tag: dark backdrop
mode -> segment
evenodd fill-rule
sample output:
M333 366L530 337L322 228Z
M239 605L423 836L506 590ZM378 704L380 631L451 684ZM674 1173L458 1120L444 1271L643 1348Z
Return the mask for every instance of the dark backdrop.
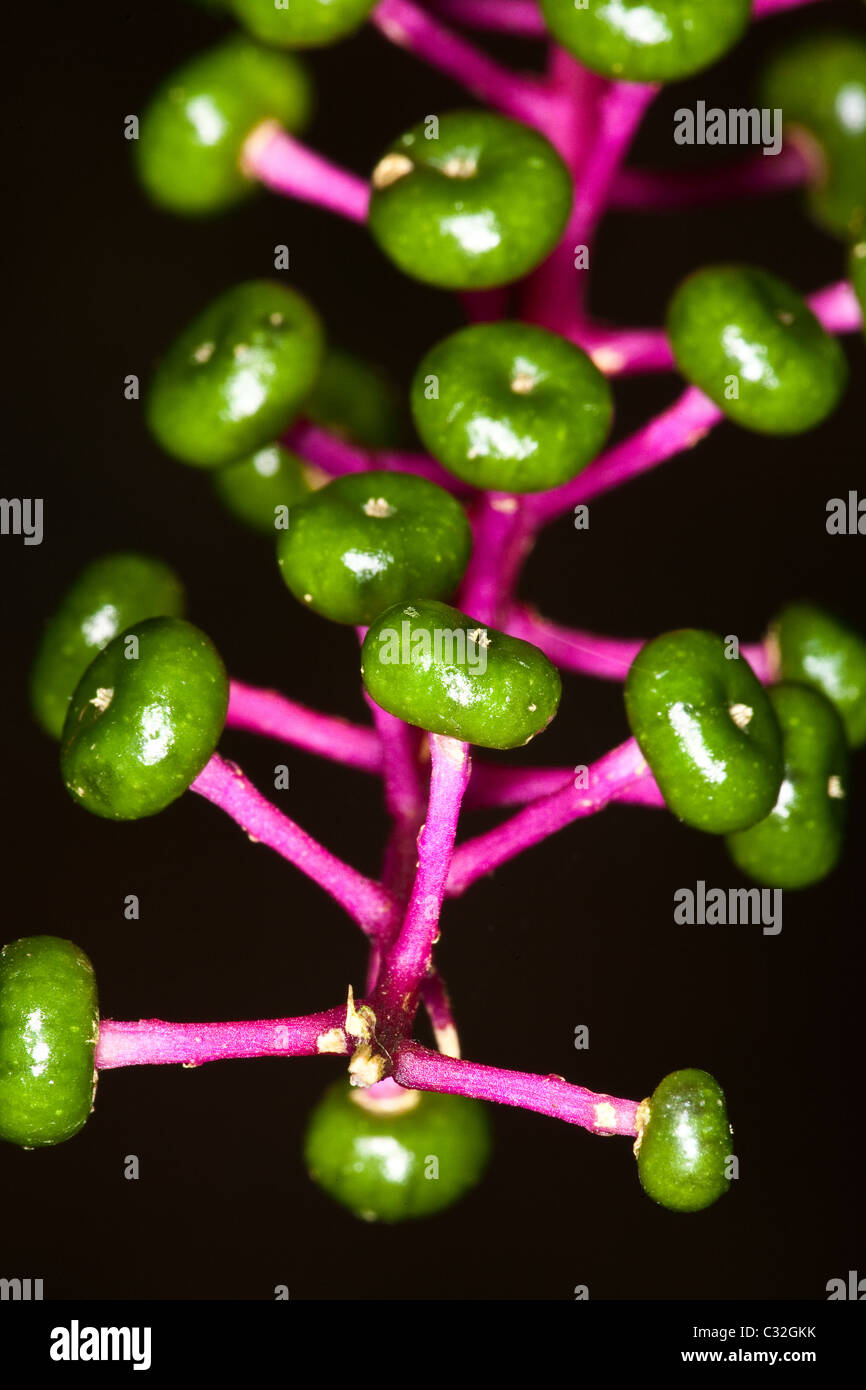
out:
M280 1282L297 1298L568 1298L584 1283L594 1299L824 1298L826 1280L863 1265L861 1098L863 760L859 761L848 855L828 883L784 899L784 931L772 939L755 927L674 927L671 900L677 886L738 882L721 844L652 811L621 807L561 835L447 907L439 960L452 989L468 1057L556 1074L617 1094L643 1097L668 1070L693 1064L714 1072L727 1090L743 1175L724 1202L698 1217L668 1215L641 1195L628 1142L600 1139L543 1117L497 1109L495 1161L485 1185L450 1214L415 1228L377 1229L355 1223L310 1185L298 1154L306 1116L338 1060L240 1061L196 1069L142 1068L105 1074L86 1130L57 1150L1 1153L0 1275L43 1277L46 1297L269 1299ZM45 497L45 542L37 548L3 537L5 938L50 931L77 940L94 959L106 1016L193 1019L280 1016L330 1006L363 981L362 943L351 922L312 885L192 795L151 821L111 825L74 808L59 781L56 750L30 723L24 681L43 618L88 557L122 546L164 555L188 582L193 619L215 638L233 675L362 718L354 636L300 611L281 584L269 547L224 516L201 476L161 456L121 387L127 372L146 377L155 355L201 304L233 281L271 273L274 243L291 245L291 281L320 305L334 339L386 362L404 383L424 348L461 320L454 301L397 277L358 228L268 195L214 223L185 223L152 211L133 184L123 126L165 71L218 36L225 23L193 5L156 0L146 6L100 2L28 11L33 29L6 63L6 180L14 245L3 290L9 312L4 495ZM556 618L626 637L694 624L755 639L782 600L807 595L862 622L863 539L825 535L825 501L863 483L864 344L849 340L853 380L843 409L815 434L776 442L723 426L697 450L592 506L590 532L577 534L566 519L545 533L522 589ZM688 269L712 259L754 259L810 290L842 274L841 249L810 227L795 195L688 215L607 219L595 258L593 308L622 323L658 322L672 287ZM361 172L394 133L425 114L464 100L456 89L371 33L312 58L321 108L310 140ZM284 757L292 774L281 804L345 858L375 874L385 823L374 782L233 732L222 745L266 789ZM672 110L683 101L743 104L766 49L785 31L818 22L809 11L761 25L731 61L661 100L637 142L636 161L672 161ZM571 677L554 726L529 751L534 761L586 763L627 734L618 687ZM617 384L618 432L627 432L676 394L675 381ZM535 63L533 45L502 44L503 58ZM124 920L126 894L140 895L141 920ZM591 1050L574 1052L574 1028L589 1025ZM862 28L862 3L831 6ZM127 1154L140 1157L140 1180L123 1179ZM679 157L724 160L725 151L679 151Z

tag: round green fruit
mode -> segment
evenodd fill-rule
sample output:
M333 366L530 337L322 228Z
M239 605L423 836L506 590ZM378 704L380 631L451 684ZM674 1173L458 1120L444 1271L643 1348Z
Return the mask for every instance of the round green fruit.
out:
M671 81L697 73L719 59L737 43L749 24L751 0L593 0L579 7L574 0L541 0L543 17L554 38L588 68L609 78L646 83Z
M433 601L419 601L390 608L369 627L362 649L362 675L367 692L378 705L409 724L479 746L504 749L523 746L546 727L557 712L562 686L557 669L536 646L481 624L452 607Z
M170 346L155 372L146 403L147 424L164 451L186 463L211 468L236 461L271 443L284 430L316 382L323 351L322 330L318 316L307 301L293 291L268 281L251 281L230 288L205 308Z
M186 790L211 757L224 725L228 701L228 679L220 657L208 637L183 619L154 617L118 635L91 663L73 694L62 735L61 768L65 786L74 800L95 814L114 820L136 819L162 810Z
M292 511L290 528L278 537L277 558L285 582L295 597L323 616L337 622L366 625L385 609L418 594L440 597L450 595L463 575L472 548L471 528L462 506L438 485L417 476L386 471L351 474L333 480Z
M704 268L688 277L676 291L668 310L667 328L676 363L685 378L701 389L736 423L761 433L787 435L803 432L820 424L836 408L847 382L847 366L843 350L833 336L826 332L800 295L786 283L766 271L749 266L723 265Z
M390 146L373 171L369 223L371 233L383 252L406 274L424 282L454 290L470 290L502 285L520 278L537 266L555 246L567 222L573 195L570 174L551 144L538 131L487 110L462 110L439 116L435 138L430 138L430 119L412 128Z
M311 487L303 461L279 444L270 444L248 457L215 470L212 475L215 490L223 503L236 517L254 530L273 536L276 529L282 529L289 524L289 510L308 496Z
M278 54L237 34L187 63L167 78L142 114L138 139L133 144L138 176L149 197L166 210L191 217L218 213L249 197L260 185L243 169L243 146L250 133L264 121L273 121L292 133L303 129L311 109L310 81L298 60L287 54Z
M99 1027L96 981L88 956L70 941L47 935L23 938L4 946L0 954L0 1138L29 1149L65 1142L82 1128L92 1109L97 1077L94 1060Z
M90 662L120 631L134 623L152 616L180 616L185 610L185 590L175 573L159 560L141 554L119 552L93 560L76 578L44 629L30 677L31 703L40 725L54 738L60 737L72 693Z
M848 776L848 751L843 723L833 706L819 691L804 685L783 682L767 691L782 733L784 774L776 804L767 817L750 828L728 836L727 845L735 864L762 885L783 889L798 889L820 881L835 867L841 853L847 814Z
M266 43L288 48L301 48L327 45L345 37L360 27L373 8L376 0L283 0L279 5L273 0L230 0L230 6L239 22L257 38Z
M404 437L404 419L398 392L384 371L345 350L330 348L326 352L319 377L303 408L304 416L311 421L348 440L369 449L386 449L398 447Z
M839 33L811 34L795 39L773 59L764 78L762 99L770 108L782 110L784 124L789 132L801 129L817 144L823 166L822 174L810 188L809 201L814 218L829 232L847 238L866 225L866 40L858 35Z
M640 1133L635 1147L640 1181L645 1192L656 1202L672 1211L691 1212L707 1208L724 1195L730 1184L726 1169L731 1155L732 1132L728 1119L724 1093L712 1076L702 1070L685 1069L667 1075L639 1110Z
M842 719L850 746L856 748L866 743L866 639L857 631L832 614L808 603L792 603L784 608L771 626L771 639L778 652L779 673L782 679L807 684L821 691L836 708Z
M427 449L451 472L480 489L517 493L540 491L559 486L577 475L599 452L610 429L613 410L612 394L607 380L582 350L545 329L518 322L495 322L464 327L433 347L419 364L410 393L415 424Z
M781 734L769 697L743 657L728 659L723 638L708 631L685 629L665 634L646 644L635 657L625 682L625 706L631 729L671 811L684 822L703 831L722 834L749 827L767 815L776 803L783 773Z
M388 1102L375 1102L368 1091L352 1089L342 1078L329 1088L311 1115L305 1141L305 1161L313 1181L331 1197L363 1220L392 1223L430 1216L449 1207L477 1184L487 1166L491 1149L491 1124L484 1104L458 1096L408 1090L390 1097Z

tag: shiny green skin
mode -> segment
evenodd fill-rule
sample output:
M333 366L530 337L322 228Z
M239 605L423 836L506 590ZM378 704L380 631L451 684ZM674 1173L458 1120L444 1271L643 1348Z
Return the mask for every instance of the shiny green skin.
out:
M387 471L345 475L332 481L292 511L290 528L278 535L277 556L283 579L296 598L317 613L338 623L367 625L385 609L420 593L436 598L449 596L461 579L471 553L472 539L470 524L460 503L436 484L413 475Z
M559 486L577 475L599 452L611 427L613 403L610 385L585 352L555 334L536 326L515 322L495 322L464 327L434 346L421 361L411 387L411 405L416 427L427 449L452 473L481 489L518 493L540 491ZM436 377L439 397L427 398L428 378Z
M239 519L254 530L273 537L277 521L285 514L276 509L293 507L308 496L311 489L303 461L279 444L270 444L250 456L216 470L212 474L215 491L226 507Z
M782 109L785 127L804 129L818 143L826 165L824 176L810 189L809 202L813 217L829 232L847 238L866 225L866 40L859 35L839 33L809 34L788 45L772 62L764 78L762 101L774 109Z
M48 934L14 940L0 951L0 1139L29 1149L61 1143L80 1131L92 1109L97 1077L94 1060L99 1024L96 982L90 960L74 943Z
M570 212L573 189L568 171L551 144L535 130L487 110L460 110L440 116L438 139L425 139L425 123L420 123L391 144L386 154L404 154L414 165L384 187L373 187L369 215L369 230L384 253L407 275L426 283L453 290L469 290L503 285L524 276L545 258L560 238ZM450 172L460 160L461 175Z
M783 772L781 732L767 694L744 658L726 659L724 639L709 631L686 629L666 633L646 644L634 659L625 682L625 705L630 727L671 811L686 824L711 833L724 834L749 827L767 815L776 803ZM729 710L741 704L753 712L742 729Z
M425 600L391 607L370 626L362 647L362 676L369 695L382 708L410 724L482 747L505 749L523 746L546 727L557 711L562 685L556 668L537 647L479 623L454 608L438 602ZM458 639L446 635L458 632L487 634L488 647L465 639L462 651ZM403 662L402 625L407 622L407 660ZM426 642L419 634L431 634Z
M154 375L146 403L146 418L152 434L166 452L188 464L209 468L234 462L271 443L285 429L316 382L324 349L320 319L308 302L293 291L270 281L250 281L232 287L213 301L189 324L167 350Z
M866 638L832 614L808 603L794 603L787 606L774 621L771 630L778 645L781 679L810 685L823 693L840 714L850 747L857 748L866 744Z
M864 316L863 333L866 338L866 237L855 243L851 250L849 266L850 270L850 277Z
M399 397L394 385L381 369L342 349L329 348L326 352L319 377L303 408L305 417L333 433L369 449L385 449L397 447L404 439L404 424Z
M332 1198L363 1220L393 1223L427 1217L451 1206L478 1183L488 1165L492 1144L491 1124L487 1108L480 1102L457 1096L416 1091L417 1105L402 1114L374 1114L362 1108L354 1098L357 1093L341 1078L329 1088L310 1116L304 1144L305 1163L314 1182ZM438 1178L425 1175L433 1171L432 1158L438 1160Z
M230 0L230 7L238 21L257 38L266 43L288 48L316 47L330 44L345 37L360 27L374 6L376 0L282 0L282 7L278 8L274 0Z
M649 1101L650 1113L645 1125L637 1156L639 1178L644 1191L656 1202L672 1211L691 1212L706 1209L725 1194L731 1184L724 1171L731 1152L732 1138L723 1091L711 1075L699 1069L685 1069L669 1074L659 1083Z
M118 632L143 619L154 616L182 616L186 605L185 588L172 570L157 559L133 553L118 552L95 559L78 575L44 629L30 677L31 702L38 722L48 734L59 740L72 693L90 662Z
M302 130L309 117L312 101L311 83L299 60L287 54L276 53L238 34L196 57L171 74L154 95L141 117L139 139L132 143L138 177L149 197L159 206L175 214L196 217L220 213L255 193L261 185L242 170L241 163L243 144L253 129L267 119L294 133Z
M736 865L763 886L784 889L798 889L820 881L836 866L842 850L847 811L849 757L844 728L836 709L819 691L804 685L781 683L768 691L783 737L784 777L776 805L767 817L750 828L727 837L727 847Z
M696 73L709 66L731 49L743 35L749 23L751 0L592 0L583 8L575 8L575 0L540 0L544 19L553 36L587 68L603 75L627 81L644 82L672 81Z
M668 309L667 328L676 364L688 381L702 389L734 422L760 433L788 436L818 426L836 408L848 380L845 354L836 339L826 332L800 295L786 283L766 271L751 266L721 265L704 268L688 277L676 291ZM726 378L738 377L739 399L726 399Z
M220 657L207 636L181 618L153 618L135 625L114 639L89 666L73 695L62 734L61 767L64 782L73 800L95 814L109 819L131 820L157 813L183 794L211 757L224 726L228 700L228 679ZM139 657L126 657L126 638L133 632L138 637Z

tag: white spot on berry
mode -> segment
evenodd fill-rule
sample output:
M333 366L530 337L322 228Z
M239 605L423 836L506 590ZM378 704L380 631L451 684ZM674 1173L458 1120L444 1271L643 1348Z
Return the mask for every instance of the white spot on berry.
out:
M414 162L406 155L396 152L392 152L384 156L374 168L371 181L375 189L380 190L389 186L412 171L415 167Z

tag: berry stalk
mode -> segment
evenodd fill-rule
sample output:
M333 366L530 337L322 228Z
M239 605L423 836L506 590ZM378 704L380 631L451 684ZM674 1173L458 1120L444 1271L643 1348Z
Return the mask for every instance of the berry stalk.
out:
M330 716L308 708L272 690L265 690L231 680L226 727L244 730L279 740L339 763L376 774L382 771L382 751L380 738L376 731L353 723L338 716Z
M103 1070L135 1065L174 1064L197 1066L210 1061L270 1056L296 1056L329 1053L345 1054L350 1050L345 1031L347 1012L345 1005L327 1011L299 1017L256 1021L196 1023L166 1022L155 1018L131 1022L101 1019L95 1057L96 1068Z

